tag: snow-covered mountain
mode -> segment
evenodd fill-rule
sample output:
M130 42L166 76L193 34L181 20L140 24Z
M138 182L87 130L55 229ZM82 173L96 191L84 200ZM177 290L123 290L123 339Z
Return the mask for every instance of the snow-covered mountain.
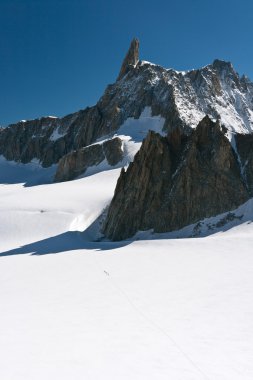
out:
M148 129L162 129L166 133L176 128L181 128L187 133L198 124L205 115L209 115L213 119L220 119L221 124L225 125L231 133L240 133L244 134L253 132L253 83L244 76L240 77L235 71L231 63L218 60L207 66L200 69L183 72L165 68L139 59L139 45L138 40L133 40L122 66L118 80L113 84L107 87L104 94L95 106L75 113L62 118L49 117L28 121L23 121L0 130L0 152L6 159L26 163L36 159L45 167L49 167L63 159L57 175L57 180L63 180L75 177L75 171L79 174L90 166L96 166L103 161L107 162L106 156L100 154L100 158L95 159L91 162L86 162L85 157L88 155L83 153L71 155L71 152L86 148L100 140L109 139L116 135L122 135L122 164L117 164L123 166L129 158L123 160L123 156L128 157L128 140L136 141L136 121L140 120L138 142L145 137ZM133 129L131 120L135 125ZM156 119L160 120L157 125ZM134 151L138 150L138 145Z
M38 120L24 121L0 130L0 311L0 380L70 380L129 380L253 380L253 363L252 289L253 283L253 200L247 200L253 189L252 85L245 77L239 78L230 64L218 60L203 69L182 73L138 60L138 41L134 40L124 61L116 83L108 87L96 106L62 118L46 117ZM177 222L176 213L190 224L189 210L197 211L198 221L179 230L167 233L154 232L154 228L137 232L134 238L117 242L101 239L101 232L119 175L121 203L116 202L121 219L118 226L128 232L132 225L140 227L150 204L153 211L161 211L160 226L168 222L168 214L165 219L163 205L168 204L174 212L172 222ZM231 210L211 217L210 212L221 213L224 205ZM209 218L202 217L206 204ZM85 172L85 177L69 180ZM132 212L134 207L140 207L137 213ZM124 174L121 166L129 167ZM54 178L62 182L49 183ZM131 207L123 209L129 201Z
M41 170L45 176L51 168L43 169L33 164L15 164L2 159L0 174L1 182L9 183L0 186L0 378L6 380L43 380L68 379L110 380L114 379L149 380L157 379L162 380L253 380L253 366L252 290L253 282L253 205L251 200L238 209L228 213L204 220L183 230L168 234L153 234L150 230L138 235L136 241L109 242L93 241L92 225L110 201L121 169L109 170L72 181L35 186L24 187L23 182L38 176Z

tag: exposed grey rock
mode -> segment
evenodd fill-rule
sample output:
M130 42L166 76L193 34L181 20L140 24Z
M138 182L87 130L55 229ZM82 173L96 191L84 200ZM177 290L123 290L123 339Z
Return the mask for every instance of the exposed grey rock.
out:
M177 128L189 135L206 113L216 119L220 115L221 123L227 123L226 127L240 133L250 133L253 129L253 84L245 76L240 78L230 63L218 60L198 70L191 70L185 73L169 69L143 61L139 60L139 45L138 40L134 39L122 66L120 77L114 84L109 85L96 105L66 116L62 118L53 118L47 117L14 124L0 130L0 154L9 160L26 163L37 158L43 166L49 166L57 162L65 155L95 143L97 139L106 136L113 136L126 119L130 117L138 118L146 106L150 107L153 115L160 115L165 119L164 130L168 132ZM228 126L227 112L229 108L231 122Z
M120 138L116 137L103 143L103 151L109 165L114 166L119 163L123 159L122 142Z
M194 223L201 219L219 214L237 207L249 198L249 193L242 177L237 157L230 143L221 130L219 123L213 122L206 116L190 136L182 133L179 129L170 134L167 139L154 132L150 132L137 155L126 171L122 169L108 213L103 228L103 233L112 240L121 240L133 236L137 231L152 229L156 232L167 232L179 229L189 224Z
M72 152L66 155L60 159L55 177L55 182L67 181L75 178L82 174L84 174L87 169L92 166L96 166L106 159L109 165L114 166L120 162L123 158L122 145L122 141L117 137L110 140L100 144L95 144Z
M253 196L253 134L246 134L248 135L241 134L237 134L235 137L237 151L239 155L240 159L241 169L242 175L245 181L247 187L251 196Z
M122 64L120 72L117 80L118 80L122 79L125 75L131 68L135 67L139 60L139 40L135 38L134 38L131 43L130 47Z

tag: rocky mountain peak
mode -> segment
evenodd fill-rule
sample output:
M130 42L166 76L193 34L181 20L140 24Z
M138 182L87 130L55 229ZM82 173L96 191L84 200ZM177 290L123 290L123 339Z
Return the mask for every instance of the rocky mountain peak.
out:
M62 175L66 178L73 178L72 168L76 174L87 165L88 152L85 148L101 139L110 139L114 134L130 136L136 135L135 130L130 125L139 119L139 125L144 125L144 131L148 130L147 126L154 125L154 118L163 120L163 132L170 134L171 150L176 154L184 145L185 138L181 133L188 135L195 129L200 121L208 114L212 119L220 119L220 125L225 126L230 134L251 134L253 130L253 83L245 77L240 78L234 69L231 63L216 59L213 63L202 68L188 71L179 72L173 69L167 69L155 64L145 61L139 61L139 43L138 39L133 39L122 65L118 79L115 83L108 86L97 104L61 118L48 117L35 120L23 121L0 130L0 154L9 160L27 163L34 159L39 160L43 167L47 167L57 163L66 155L66 161L62 159L59 169L64 168ZM99 147L92 147L92 153L97 148L99 158L96 162L105 156ZM111 145L112 153L120 145L115 142ZM146 137L146 132L141 134L142 138ZM132 128L127 131L127 124ZM81 150L76 154L72 153Z
M207 114L200 122L196 128L194 136L198 141L203 146L209 145L211 140L222 134L219 120L218 120L214 123Z
M139 40L136 38L134 38L131 42L129 49L126 55L122 64L121 69L119 75L117 79L118 80L122 79L129 70L132 67L136 66L139 60Z
M164 232L173 231L200 220L235 208L251 197L243 177L237 157L229 141L222 130L218 122L213 122L209 117L205 117L192 132L189 136L185 135L178 129L173 131L168 139L150 131L141 148L126 171L122 171L118 181L112 201L109 208L103 228L103 232L107 238L114 240L126 239L132 236L138 231L143 231L152 229L156 232ZM249 151L253 144L248 141L246 148L245 141L241 141L242 149ZM250 168L248 178L252 180ZM245 161L250 157L245 154Z
M252 84L250 78L244 74L241 76L241 81L242 83L247 85L247 84L251 85Z
M215 59L213 62L212 66L216 69L220 70L227 69L233 69L233 67L231 63L231 62L218 59Z
M233 79L233 80L236 84L237 87L240 87L239 80L240 79L238 74L235 70L231 62L218 59L215 59L212 64L212 69L217 73L219 77L224 78L224 77Z

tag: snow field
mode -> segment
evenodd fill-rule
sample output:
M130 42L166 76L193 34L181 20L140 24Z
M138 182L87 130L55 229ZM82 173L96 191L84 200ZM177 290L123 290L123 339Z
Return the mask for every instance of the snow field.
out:
M200 380L204 379L223 380L251 380L253 376L253 306L252 302L253 286L252 225L245 222L229 231L203 238L130 241L118 243L88 241L85 234L79 233L96 219L111 199L120 170L116 169L66 183L53 184L25 187L21 184L0 185L0 234L1 238L0 261L0 378L6 380L78 379L104 380L121 379L142 380L147 379Z

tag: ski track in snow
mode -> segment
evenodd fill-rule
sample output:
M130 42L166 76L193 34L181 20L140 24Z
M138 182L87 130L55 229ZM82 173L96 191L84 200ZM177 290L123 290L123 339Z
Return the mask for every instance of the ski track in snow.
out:
M91 242L83 231L92 224L110 202L120 169L110 170L69 182L24 187L23 183L36 171L36 178L40 184L40 174L49 178L52 173L39 168L36 163L31 166L18 164L20 183L17 183L17 165L1 161L1 182L6 182L0 186L0 234L1 238L0 259L0 380L35 380L76 379L103 380L108 379L157 380L252 380L253 376L253 254L252 200L248 202L236 211L228 232L224 226L216 228L218 222L223 216L205 220L200 227L200 236L204 235L212 223L214 234L208 237L185 239L175 239L173 235L154 235L150 232L140 233L138 241L110 242ZM192 236L194 225L176 233L181 237Z

